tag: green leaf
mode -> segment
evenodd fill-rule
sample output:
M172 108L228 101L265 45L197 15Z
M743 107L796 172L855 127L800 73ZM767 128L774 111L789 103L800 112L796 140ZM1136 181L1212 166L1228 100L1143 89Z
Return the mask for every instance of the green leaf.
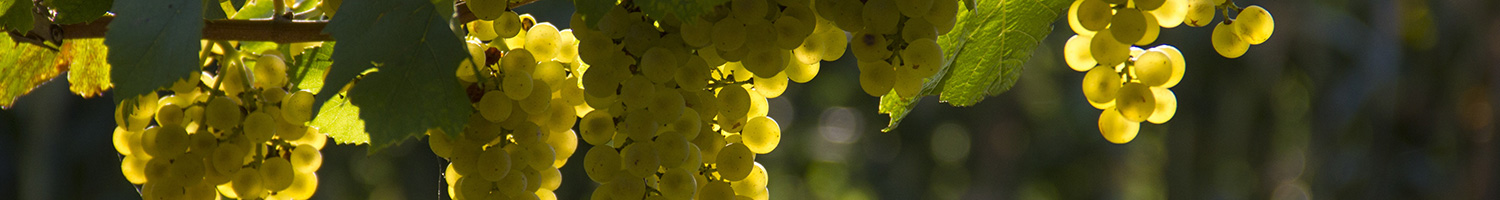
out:
M312 120L311 125L319 128L319 132L325 133L334 140L337 144L365 144L370 143L370 135L365 132L365 122L359 118L360 108L349 103L344 93L337 95L329 95L334 97L320 107L318 116Z
M57 52L35 45L27 43L16 43L12 41L9 34L0 33L0 108L7 108L12 105L17 98L28 93L35 87L48 81L61 74L66 68L55 66L53 62Z
M614 0L573 0L575 8L575 13L580 14L588 27L597 29L597 24L600 18L604 16L617 2Z
M436 9L453 9L449 8L435 8L430 2L422 0L372 0L368 1L349 1L342 4L338 14L324 30L340 42L334 45L335 50L331 56L334 61L318 97L319 107L330 99L345 85L368 69L377 68L363 77L347 93L349 105L360 107L358 117L366 122L364 129L369 132L370 151L374 152L410 137L419 136L431 128L440 128L449 133L458 133L472 111L465 93L453 73L466 53L463 42L449 26L450 16L441 16Z
M253 1L247 1L245 5L228 18L233 19L255 19L270 18L274 16L273 9L274 11L275 1L269 0L257 0Z
M52 7L56 13L54 23L59 24L71 24L91 21L103 16L110 8L114 0L47 0L46 3Z
M198 56L204 23L202 17L202 2L198 0L120 0L114 2L113 11L117 17L110 23L103 43L112 51L108 53L108 62L111 66L110 76L116 88L114 95L115 102L156 90L199 71Z
M688 21L692 18L711 11L714 6L730 1L728 0L637 0L633 2L640 8L643 13L656 19L661 19L665 17L669 14L676 17L682 21Z
M63 63L67 65L69 70L67 78L69 82L71 91L86 98L97 96L113 87L110 77L110 66L106 61L108 50L103 43L103 39L94 38L92 39L70 39L64 41L57 63Z
M1067 0L977 0L972 9L960 9L955 29L948 34L939 37L939 44L944 50L946 65L929 82L925 83L920 96L940 95L939 100L954 106L972 106L988 96L996 95L1010 89L1019 77L1024 63L1029 59L1033 50L1052 29L1051 25L1071 2ZM892 117L884 132L894 129L920 98L898 99L892 94L882 96L879 112L888 114Z
M0 12L0 30L12 30L23 33L28 32L33 28L33 12L32 14L33 5L27 1L16 0L14 1L8 1L4 3L0 3L0 6L4 6L3 12Z
M332 63L331 56L333 51L335 42L326 42L320 46L313 47L305 49L302 54L294 58L295 62L288 72L294 88L310 90L312 93L317 94L324 84L324 77L327 73L328 69Z

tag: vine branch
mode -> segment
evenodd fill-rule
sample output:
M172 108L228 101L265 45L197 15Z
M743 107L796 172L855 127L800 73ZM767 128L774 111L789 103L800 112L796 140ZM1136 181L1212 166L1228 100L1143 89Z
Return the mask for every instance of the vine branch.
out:
M270 19L248 20L206 20L203 29L203 39L210 40L268 41L282 43L325 41L333 41L334 39L322 32L329 20L274 20ZM90 22L64 25L60 25L63 39L101 38L105 36L109 25L115 17L105 16ZM478 19L469 10L465 2L456 4L457 20L461 23L466 23ZM514 8L538 1L539 0L522 0L509 4L509 8Z

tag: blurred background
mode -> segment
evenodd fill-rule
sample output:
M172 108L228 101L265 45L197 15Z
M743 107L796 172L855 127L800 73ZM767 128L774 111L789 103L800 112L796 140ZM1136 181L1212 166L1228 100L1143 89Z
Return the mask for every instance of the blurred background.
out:
M954 108L927 97L896 131L880 133L888 118L875 112L877 99L860 91L852 57L823 64L822 71L810 84L793 84L783 97L771 100L771 114L783 128L782 146L757 160L769 170L772 199L1465 199L1499 199L1495 105L1500 88L1500 30L1500 2L1485 0L1234 0L1240 6L1263 5L1277 18L1275 33L1267 43L1253 47L1240 59L1225 59L1214 52L1209 42L1211 27L1163 29L1158 43L1180 47L1189 66L1183 82L1173 89L1180 104L1175 118L1163 125L1145 124L1135 141L1120 146L1103 140L1097 129L1098 110L1088 105L1079 88L1084 74L1067 69L1061 54L1064 41L1072 34L1064 20L1054 22L1054 31L1041 42L1014 88L972 107ZM0 110L0 199L133 199L138 194L119 172L119 155L112 150L110 135L113 129L111 95L86 100L70 93L61 77L23 97L9 110ZM316 199L440 199L442 162L418 139L367 156L365 146L331 145L325 149ZM582 171L582 150L562 170L565 182L557 192L559 199L583 199L597 186ZM518 9L566 28L572 7L568 0L545 0Z

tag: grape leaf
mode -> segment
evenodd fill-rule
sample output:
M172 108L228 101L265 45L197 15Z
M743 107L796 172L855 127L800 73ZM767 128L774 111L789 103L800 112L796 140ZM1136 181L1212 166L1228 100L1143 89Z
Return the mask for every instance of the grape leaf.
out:
M657 19L662 19L669 14L676 17L682 21L687 21L704 13L711 12L714 6L728 2L728 0L635 0L635 5L639 7L642 12L651 17ZM769 2L774 4L776 2Z
M410 137L423 135L429 128L439 128L450 133L458 133L472 111L465 93L453 73L465 55L464 43L449 26L452 16L442 16L437 9L447 9L450 13L453 7L437 7L425 0L371 0L343 2L339 13L324 30L340 42L333 45L332 64L316 102L321 109L349 82L373 67L376 71L363 76L347 93L349 105L359 107L359 118L366 121L364 128L369 134L370 152L374 152Z
M107 60L111 66L110 77L116 87L114 95L115 102L156 90L199 71L198 56L204 23L202 16L202 1L196 0L120 0L114 2L113 11L117 17L110 23L103 43L110 49L115 50L108 53Z
M970 9L960 9L955 29L948 34L939 37L939 44L944 49L945 65L929 82L925 83L919 98L900 99L889 93L882 97L879 112L889 114L892 118L884 131L893 130L922 96L940 95L939 100L954 106L970 106L987 97L1007 91L1020 76L1023 65L1030 57L1031 53L1052 28L1051 24L1069 4L1069 0L977 0Z
M0 30L13 30L22 33L29 32L33 27L33 23L34 23L32 10L34 5L27 1L23 1L18 0L14 1L7 1L3 3L0 3L0 6L4 7L0 13Z
M0 108L9 108L18 97L27 93L37 86L46 82L61 74L66 68L54 66L53 59L57 53L48 49L28 43L17 43L12 41L9 34L0 34Z
M366 122L359 118L360 112L360 108L349 103L344 93L339 95L329 95L334 97L320 108L320 114L312 120L311 125L319 128L319 132L326 134L339 144L363 144L370 143L370 134L365 132Z
M231 16L228 18L233 19L260 19L272 17L274 8L276 2L269 0L260 0L256 1L248 1Z
M311 47L306 49L299 55L294 58L295 62L288 71L290 80L294 84L293 88L308 90L316 95L323 85L324 79L328 69L332 62L330 58L332 53L334 42L325 42L320 46Z
M56 63L66 66L69 70L67 78L69 82L71 91L86 98L97 96L113 87L110 77L110 66L106 61L108 50L103 43L103 39L95 38L91 39L75 39L65 40Z
M597 24L602 16L603 16L615 5L616 1L612 0L573 0L575 8L575 12L580 15L581 15L587 27L597 29Z
M91 21L103 16L110 8L114 0L47 0L46 4L53 8L56 14L54 23L61 24L71 24Z

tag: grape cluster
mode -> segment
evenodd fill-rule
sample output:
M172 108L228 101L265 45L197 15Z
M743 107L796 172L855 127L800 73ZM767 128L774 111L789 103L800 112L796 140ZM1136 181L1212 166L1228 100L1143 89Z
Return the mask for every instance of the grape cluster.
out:
M244 199L305 199L311 197L317 187L316 170L321 166L322 158L319 151L328 139L308 125L314 94L304 90L290 91L285 65L288 60L274 50L259 55L235 56L222 60L216 74L201 73L176 82L165 90L128 98L118 105L115 118L118 125L113 134L114 147L123 157L121 167L122 173L130 183L142 185L139 191L144 199L215 199L221 197ZM256 65L248 69L239 57L256 57Z
M1175 94L1169 89L1179 83L1185 73L1186 65L1182 52L1170 45L1160 45L1147 49L1136 47L1154 43L1162 28L1172 28L1184 24L1194 27L1206 26L1213 18L1218 7L1229 9L1236 6L1225 0L1075 0L1068 10L1069 25L1076 34L1064 44L1065 62L1074 70L1086 73L1082 81L1082 90L1089 103L1096 108L1103 110L1098 119L1098 125L1104 138L1113 143L1127 143L1135 137L1142 121L1160 124L1169 121L1175 113L1177 105ZM1226 20L1214 29L1212 40L1216 50L1225 57L1234 58L1244 54L1250 44L1259 44L1269 38L1272 28L1270 15L1258 5L1240 11L1240 20Z
M947 34L955 26L959 2L955 0L825 0L816 2L817 12L821 17L829 19L841 29L851 32L850 47L857 59L860 73L859 77L861 88L869 95L880 96L893 92L902 99L916 97L927 79L938 73L943 64L943 51L936 41L938 35Z
M583 102L583 89L578 85L583 64L577 59L577 43L571 30L561 30L549 23L538 23L531 15L521 15L505 9L504 4L492 5L472 1L469 8L481 18L466 24L469 55L455 73L468 89L474 110L461 133L449 134L437 129L428 131L429 146L435 154L450 161L444 174L449 197L455 199L555 199L555 190L560 186L562 178L559 170L573 154L579 140L572 129L578 118L578 109L587 109Z

